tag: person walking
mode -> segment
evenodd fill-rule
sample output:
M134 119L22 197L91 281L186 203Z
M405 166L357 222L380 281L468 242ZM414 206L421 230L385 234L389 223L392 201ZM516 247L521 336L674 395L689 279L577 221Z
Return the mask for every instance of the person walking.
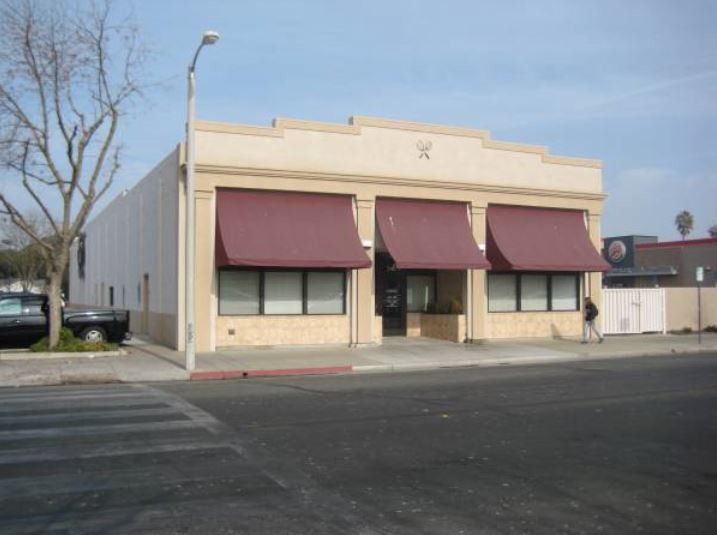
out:
M586 345L592 336L592 332L594 332L598 339L598 343L603 343L604 337L596 327L595 320L600 312L597 307L589 296L585 297L584 326L583 338L581 343Z

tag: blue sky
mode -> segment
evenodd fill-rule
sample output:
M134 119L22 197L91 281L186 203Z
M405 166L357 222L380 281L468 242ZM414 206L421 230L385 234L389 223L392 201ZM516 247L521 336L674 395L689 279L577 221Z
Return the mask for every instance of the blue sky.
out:
M203 119L267 125L277 116L345 123L350 115L366 115L488 129L494 139L547 145L553 154L602 159L604 163L604 189L608 196L603 217L603 235L656 234L663 240L680 239L672 220L684 208L695 215L695 228L690 238L707 237L707 230L717 219L717 1L445 1L204 0L135 2L115 0L119 12L132 7L145 38L155 54L151 75L163 85L151 89L124 124L125 165L112 194L135 183L184 136L186 67L204 30L220 31L221 42L203 51L198 68L198 116Z

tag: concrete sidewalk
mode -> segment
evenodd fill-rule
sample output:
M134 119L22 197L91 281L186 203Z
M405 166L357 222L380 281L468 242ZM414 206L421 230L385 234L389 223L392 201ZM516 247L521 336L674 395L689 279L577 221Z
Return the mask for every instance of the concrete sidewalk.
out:
M604 343L583 345L576 339L531 339L492 341L481 344L457 344L422 338L387 338L381 346L358 348L331 346L223 350L197 356L197 369L190 374L184 370L184 354L139 338L124 346L124 355L43 359L23 353L4 352L0 365L0 386L47 385L89 383L224 379L240 377L339 373L391 372L459 367L481 367L531 364L635 356L717 351L717 334L705 333L699 346L696 335L636 335L607 337Z

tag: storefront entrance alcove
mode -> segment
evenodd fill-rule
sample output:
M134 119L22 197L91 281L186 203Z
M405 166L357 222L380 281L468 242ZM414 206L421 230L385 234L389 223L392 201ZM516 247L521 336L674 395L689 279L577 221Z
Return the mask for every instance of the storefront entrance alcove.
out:
M431 329L422 329L424 323L430 323L429 317L435 317L437 312L445 314L452 312L459 312L463 277L461 272L445 272L429 269L398 269L389 253L379 252L376 256L376 314L382 317L383 335L389 337L411 337L430 336ZM443 284L443 293L439 294L439 279ZM442 306L438 298L443 295L445 302Z
M376 314L382 316L383 336L406 336L406 272L398 269L390 255L386 253L377 253L375 267L376 279Z

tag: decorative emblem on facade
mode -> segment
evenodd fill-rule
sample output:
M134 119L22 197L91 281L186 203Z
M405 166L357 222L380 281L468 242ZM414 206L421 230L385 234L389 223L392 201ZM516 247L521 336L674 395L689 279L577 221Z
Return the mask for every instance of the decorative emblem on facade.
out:
M419 159L423 158L430 159L429 151L431 150L432 146L432 141L427 141L419 140L416 145L420 153L419 155Z
M625 257L627 253L627 249L625 244L621 240L616 240L611 242L608 249L608 254L609 260L613 263L618 263L622 261Z

